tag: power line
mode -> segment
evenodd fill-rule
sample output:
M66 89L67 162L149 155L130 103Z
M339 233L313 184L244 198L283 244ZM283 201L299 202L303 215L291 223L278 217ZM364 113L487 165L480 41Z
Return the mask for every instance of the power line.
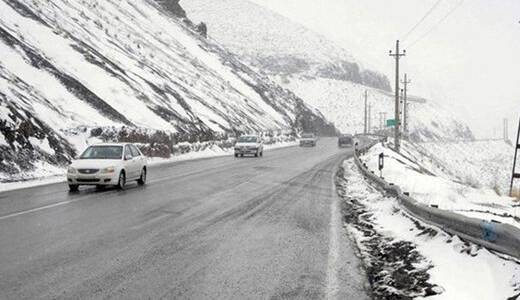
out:
M425 14L402 38L403 42L404 42L409 35L426 19L441 2L443 0L437 0L434 4Z
M409 49L415 45L420 41L430 34L432 32L443 22L452 14L463 4L464 0L462 0L456 4L447 14L434 25L424 34L417 39L408 46Z

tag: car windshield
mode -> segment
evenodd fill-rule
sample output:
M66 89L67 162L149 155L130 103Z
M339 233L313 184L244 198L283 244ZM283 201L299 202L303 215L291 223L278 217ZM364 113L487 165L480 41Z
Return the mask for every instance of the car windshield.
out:
M120 159L122 158L123 148L122 146L90 146L84 151L80 157L80 159Z
M257 142L257 137L253 136L241 136L240 138L239 136L238 142L241 143L253 143Z
M302 133L302 138L313 138L314 136L314 134L312 134L304 133L303 135Z

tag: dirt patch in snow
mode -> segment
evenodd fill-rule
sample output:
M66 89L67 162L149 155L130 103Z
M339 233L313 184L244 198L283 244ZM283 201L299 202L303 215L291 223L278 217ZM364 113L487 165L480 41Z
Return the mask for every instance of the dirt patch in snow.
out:
M338 194L342 199L342 212L346 225L353 234L361 238L356 238L360 252L372 290L374 299L412 299L419 296L426 297L442 293L444 289L429 282L430 276L427 271L432 267L418 251L413 243L406 241L398 240L383 236L375 230L372 220L372 215L361 202L347 194L346 187L348 183L344 176L344 171L341 167L336 176L336 186ZM417 223L417 228L424 234L433 235L437 233Z

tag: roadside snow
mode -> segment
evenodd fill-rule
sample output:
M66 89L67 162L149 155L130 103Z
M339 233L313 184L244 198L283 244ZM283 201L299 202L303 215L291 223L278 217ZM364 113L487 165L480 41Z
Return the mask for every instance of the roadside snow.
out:
M520 227L520 210L519 203L512 198L498 195L492 188L470 186L472 182L462 182L456 177L440 162L425 155L416 145L404 142L400 154L385 146L378 144L371 148L362 158L370 170L378 171L378 157L381 152L385 155L383 174L385 180L400 186L403 191L408 192L415 199L429 205L436 205L441 209L457 212L472 217L477 217L489 221L494 220ZM457 164L451 168L458 168Z
M233 155L234 151L232 148L222 148L215 146L213 146L201 151L192 152L180 155L172 156L169 158L159 158L157 157L153 158L149 158L149 165L157 165L179 161L192 160L204 158L224 156ZM267 151L286 147L290 147L298 145L298 141L293 141L291 142L283 142L264 146L264 150Z
M41 161L36 164L36 169L28 173L21 173L16 179L8 175L0 174L0 192L50 184L62 182L65 182L65 178L66 170ZM224 156L233 154L233 148L225 149L214 146L201 151L192 152L184 154L172 156L169 158L148 158L148 162L150 166L154 166L164 164L180 161L185 161L206 158ZM266 151L272 150L280 148L289 147L298 145L298 141L291 141L289 142L282 142L263 146ZM77 143L74 145L81 145L87 141L80 135L79 135L74 139ZM1 182L2 179L7 180L19 180L14 182ZM95 140L90 139L87 143L91 144ZM32 179L26 180L22 179L25 177L29 177Z
M520 295L520 264L513 261L506 260L482 248L472 245L468 245L455 236L451 236L437 229L414 221L400 209L395 198L387 198L367 183L353 162L349 160L344 163L345 193L350 198L355 199L365 207L365 213L370 216L370 223L377 232L393 240L402 240L412 242L416 249L427 260L421 263L432 266L427 272L430 276L429 281L433 284L441 286L444 290L441 294L430 296L426 299L475 300L473 299L516 299L508 297ZM353 233L363 254L366 246L362 241L368 239L352 225L347 223L348 230ZM418 300L424 298L415 296ZM437 181L430 184L436 185Z

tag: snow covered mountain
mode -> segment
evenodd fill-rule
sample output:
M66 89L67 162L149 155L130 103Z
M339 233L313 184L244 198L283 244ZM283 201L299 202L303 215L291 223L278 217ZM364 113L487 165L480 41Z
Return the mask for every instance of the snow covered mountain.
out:
M253 66L271 75L293 75L298 74L350 81L385 90L390 90L389 80L384 75L364 68L357 63L349 52L323 37L267 9L246 0L223 0L219 1L199 0L181 2L193 20L206 22L209 26L210 35Z
M364 92L368 90L368 97L372 107L372 131L378 130L380 122L379 113L385 113L388 119L393 118L394 99L388 78L377 71L364 68L355 58L356 54L352 54L323 37L270 10L246 0L223 0L217 1L199 0L182 1L183 6L193 20L206 22L208 26L208 35L218 40L252 66L268 75L276 82L292 91L312 106L319 110L343 132L359 132L363 131ZM410 135L414 140L472 139L473 135L470 129L447 110L430 100L423 103L414 102L410 103Z
M336 131L318 111L309 108L300 98L252 70L215 42L204 39L189 20L185 18L177 1L132 1L128 0L76 1L55 0L43 1L17 0L0 0L0 149L0 173L13 174L32 169L39 163L63 166L79 149L74 149L75 128L93 128L122 127L164 132L174 141L217 139L229 133L278 130L299 130L309 128L330 134Z

